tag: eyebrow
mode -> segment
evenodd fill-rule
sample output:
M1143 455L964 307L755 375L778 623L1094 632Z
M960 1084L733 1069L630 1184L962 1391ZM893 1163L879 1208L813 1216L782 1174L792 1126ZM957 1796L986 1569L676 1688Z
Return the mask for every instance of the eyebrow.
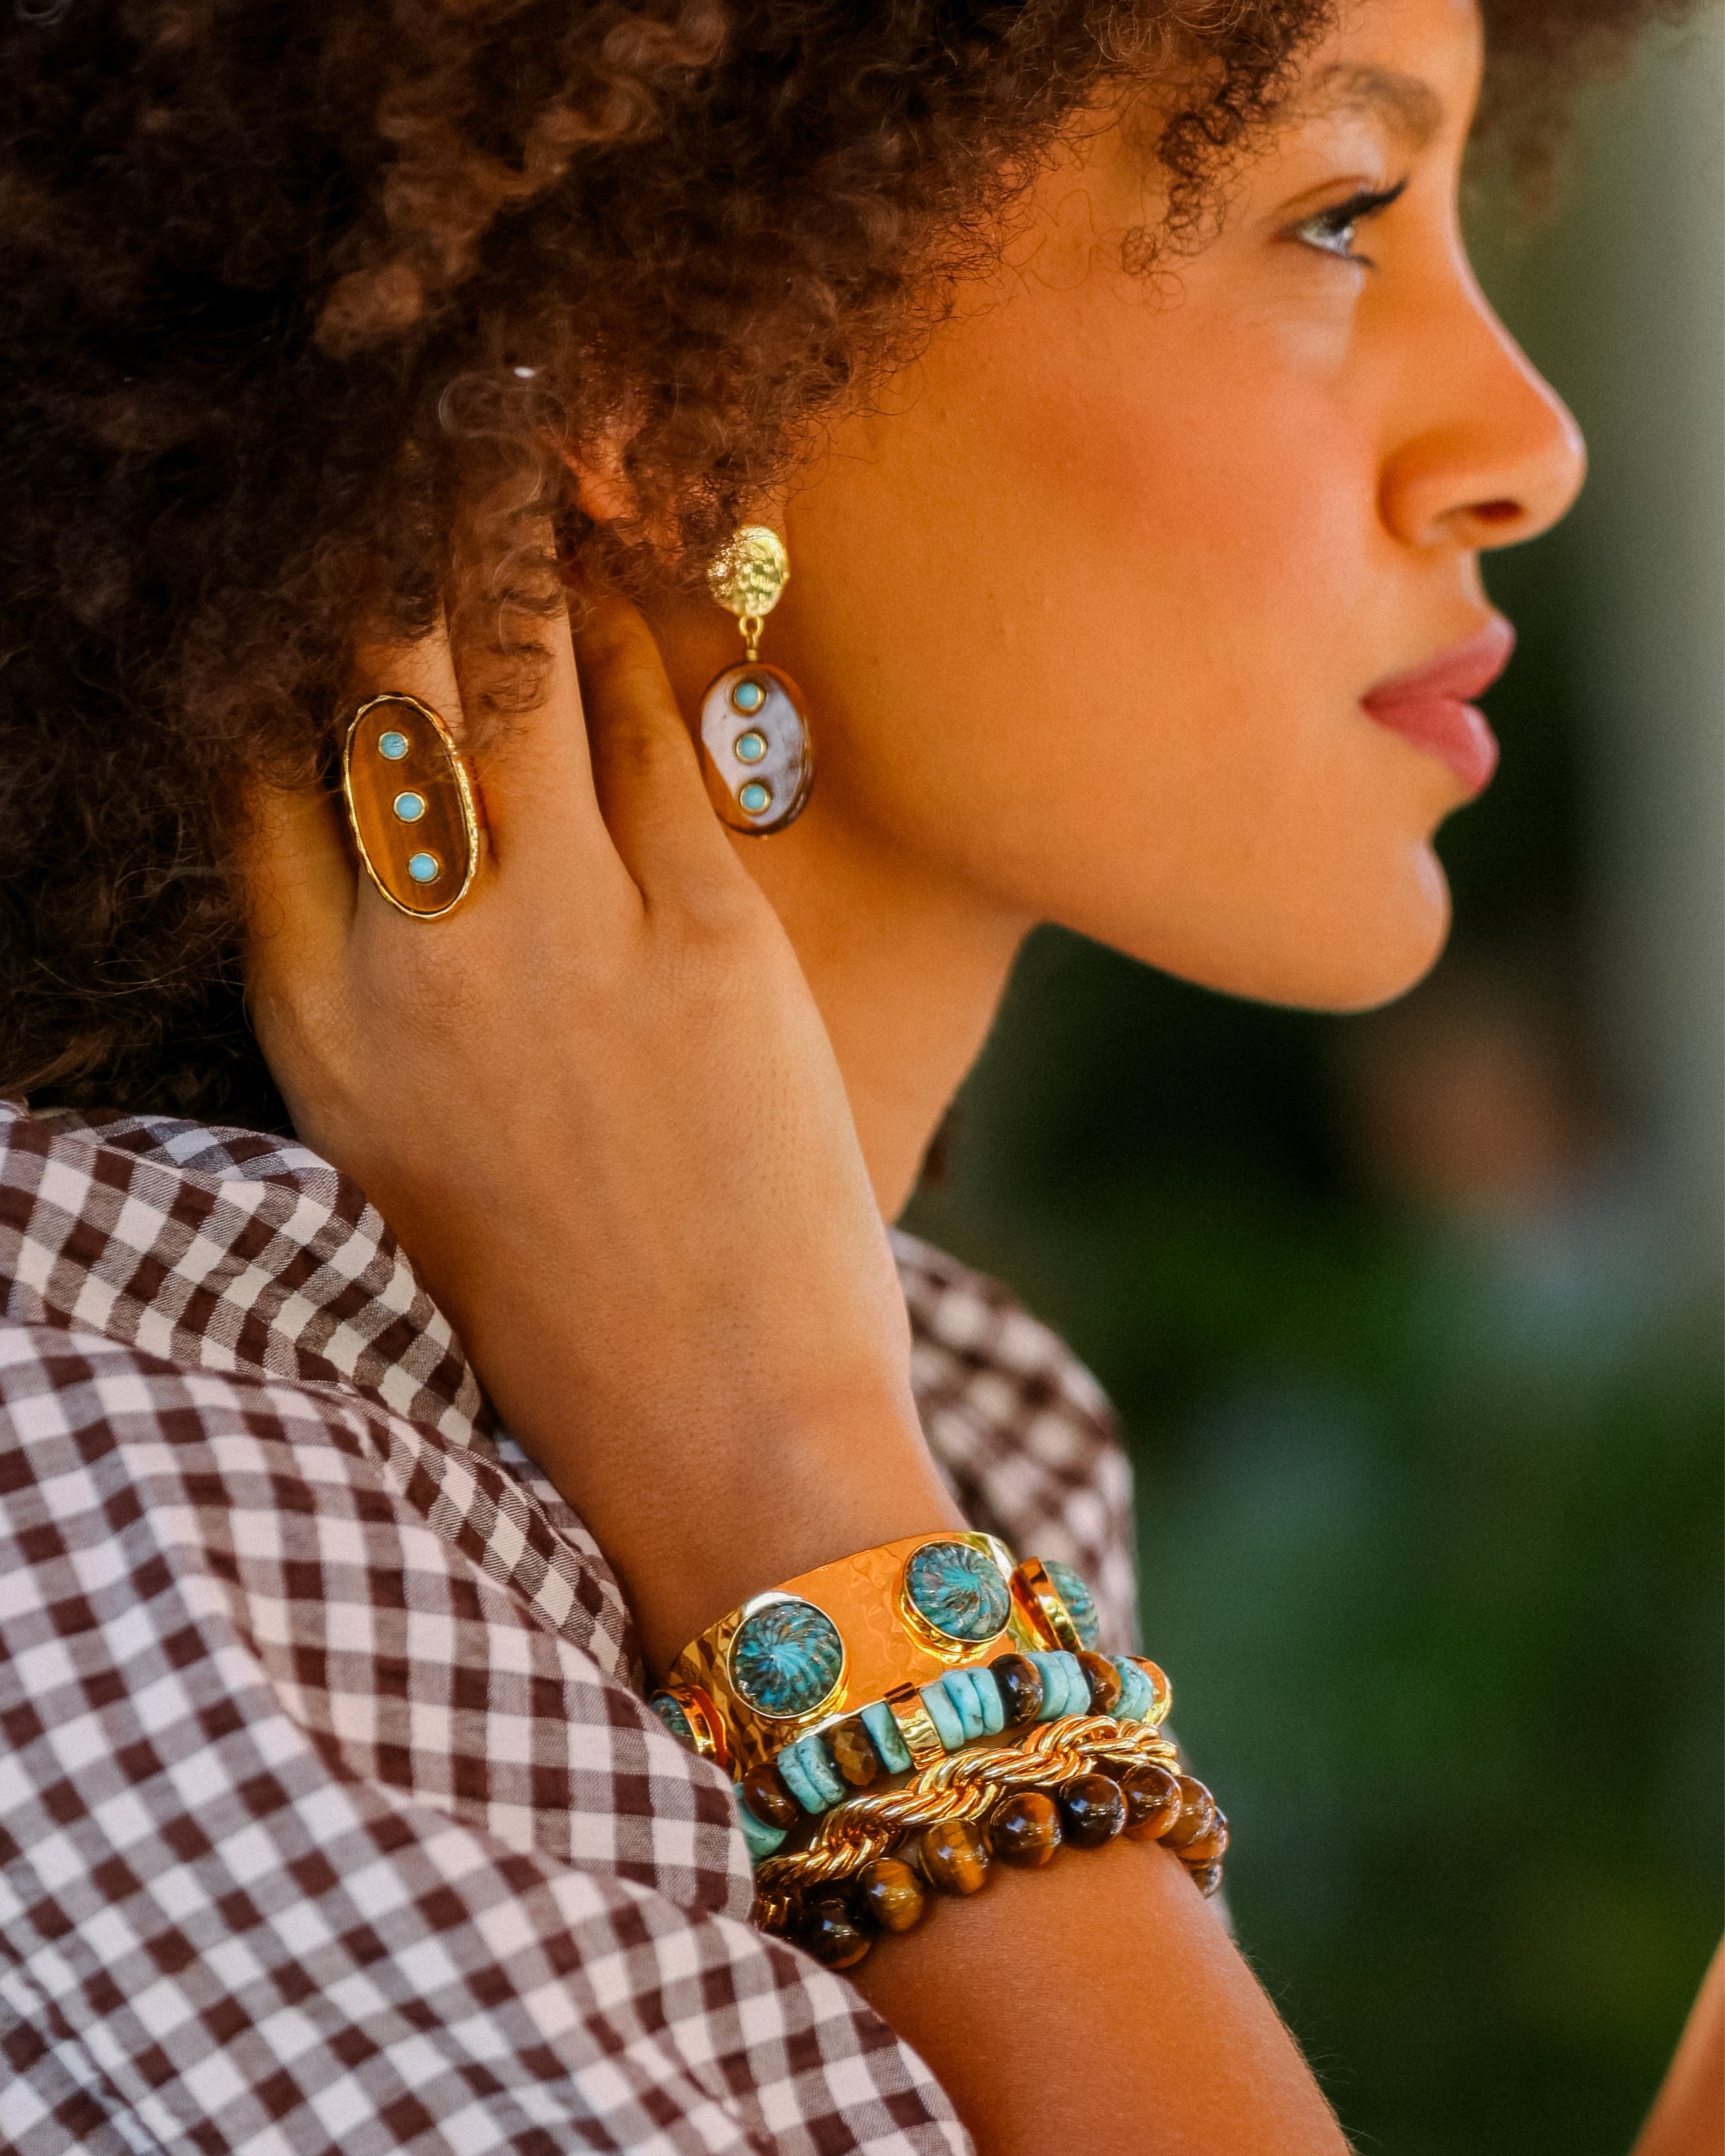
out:
M1411 148L1424 148L1439 131L1444 116L1443 101L1430 84L1421 78L1373 65L1337 65L1325 70L1309 88L1307 96L1300 100L1307 110L1342 109L1368 111L1382 118Z

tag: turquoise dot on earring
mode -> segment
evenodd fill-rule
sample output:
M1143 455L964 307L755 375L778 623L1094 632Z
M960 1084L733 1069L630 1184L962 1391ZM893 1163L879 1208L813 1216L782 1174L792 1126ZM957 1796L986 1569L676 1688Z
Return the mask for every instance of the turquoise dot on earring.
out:
M747 764L756 764L765 757L768 748L766 739L759 732L752 729L740 736L734 745L735 753L739 760Z
M405 791L397 796L393 804L393 813L398 819L408 823L417 822L425 814L426 804L424 798L415 792Z
M377 744L379 753L387 760L398 761L405 757L408 752L409 744L407 737L401 732L393 730L383 732L379 737Z
M770 807L773 798L769 788L762 783L752 781L742 787L737 795L739 804L747 813L757 816Z
M429 884L437 880L440 873L440 865L435 855L427 852L417 852L410 856L407 864L408 873L413 880L419 884Z
M765 700L766 693L764 687L758 680L745 679L734 685L732 691L732 701L736 708L747 714L760 709Z

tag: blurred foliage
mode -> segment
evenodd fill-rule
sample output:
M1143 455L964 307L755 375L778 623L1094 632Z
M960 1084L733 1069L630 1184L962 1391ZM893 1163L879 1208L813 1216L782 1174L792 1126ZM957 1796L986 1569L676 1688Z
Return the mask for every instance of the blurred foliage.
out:
M1235 1821L1230 1893L1242 1942L1298 2032L1360 2146L1416 2156L1622 2156L1633 2138L1721 1925L1721 1348L1717 1285L1661 1269L1658 1227L1604 1154L1587 1188L1541 1210L1467 1219L1373 1184L1363 1166L1349 1060L1363 1022L1257 1008L1181 985L1066 936L1044 931L1029 946L989 1049L959 1101L945 1182L919 1194L906 1224L1009 1281L1092 1365L1117 1403L1137 1471L1146 1642L1175 1676L1180 1730ZM1499 952L1586 1003L1575 939L1584 884L1561 611L1541 595L1562 582L1562 534L1505 562L1493 590L1523 625L1522 657L1491 701L1510 751L1499 786L1445 834L1461 957Z

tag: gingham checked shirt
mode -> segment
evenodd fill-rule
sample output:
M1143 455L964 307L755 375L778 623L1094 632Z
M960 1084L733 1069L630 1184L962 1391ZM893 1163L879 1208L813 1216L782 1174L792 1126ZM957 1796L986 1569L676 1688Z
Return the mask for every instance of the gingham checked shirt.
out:
M357 1188L291 1142L166 1120L36 1114L0 1102L0 2150L97 2156L363 2156L408 2147L430 2156L613 2149L809 2155L965 2149L968 2138L927 2070L842 1979L750 1926L751 1871L721 1776L675 1743L643 1703L630 1617L603 1552L528 1459L494 1425L459 1344ZM931 1444L971 1519L1018 1548L1076 1565L1122 1646L1133 1632L1127 1472L1094 1382L999 1289L902 1236L897 1251L916 1331L915 1377Z

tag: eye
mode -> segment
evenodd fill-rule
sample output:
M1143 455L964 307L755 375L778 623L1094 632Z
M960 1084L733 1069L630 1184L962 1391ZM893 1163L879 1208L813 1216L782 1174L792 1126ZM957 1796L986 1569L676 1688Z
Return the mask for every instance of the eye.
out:
M1405 179L1387 190L1360 190L1345 199L1301 219L1287 228L1286 236L1304 245L1366 267L1375 267L1370 258L1355 254L1354 246L1358 225L1381 213L1401 197L1408 183Z

